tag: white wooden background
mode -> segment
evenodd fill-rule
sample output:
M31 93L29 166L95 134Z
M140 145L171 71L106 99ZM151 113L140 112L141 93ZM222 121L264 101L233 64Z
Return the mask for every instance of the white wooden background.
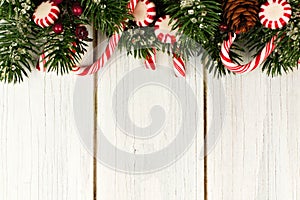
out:
M186 79L196 93L199 108L200 126L193 144L182 157L170 166L152 173L136 174L124 173L105 166L95 160L81 141L74 119L73 98L77 76L71 75L61 77L51 74L45 75L35 71L24 83L13 85L0 84L0 200L45 200L49 199L64 200L151 200L242 200L268 200L300 200L300 92L300 72L296 71L288 75L272 78L260 73L260 69L246 75L229 76L219 79L212 78L209 74L206 81L191 68ZM156 87L150 88L133 99L131 106L132 116L138 124L148 123L149 112L148 101L166 106L171 114L167 116L171 123L169 132L176 130L176 121L181 114L172 94ZM94 90L97 98L93 94L82 98L101 101L111 94L118 79L136 65L132 64L122 68L122 60L98 78L94 76L90 76L90 89ZM131 152L133 143L137 144L135 150L146 152L150 149L144 148L141 141L131 139L116 132L116 124L107 135L119 147ZM203 159L199 159L199 153L206 130L211 124L215 125L210 128L220 132L221 137L207 157ZM103 104L96 102L93 106L95 113L90 113L98 124L114 125L114 120L105 117ZM160 147L167 145L169 136L163 135L158 137L153 145ZM213 115L213 109L221 110L222 106L225 111ZM215 117L222 119L223 124L215 124ZM225 101L221 98L221 87L224 87ZM162 57L159 62L165 62ZM171 80L172 74L167 74ZM92 127L89 133L94 133Z

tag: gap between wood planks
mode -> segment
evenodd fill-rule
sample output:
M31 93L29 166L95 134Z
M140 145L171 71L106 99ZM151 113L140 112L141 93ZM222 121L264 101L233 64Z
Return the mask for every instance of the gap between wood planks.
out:
M94 91L93 93L94 97L94 122L93 127L94 131L93 136L93 199L96 200L97 200L97 157L98 141L97 132L98 132L97 128L98 114L98 73L95 73L93 79L94 77L94 85L93 83ZM97 51L94 51L95 48L97 48L98 42L98 33L94 28L93 31L93 60L96 60L97 58Z
M208 200L208 168L207 147L207 107L208 103L207 94L207 86L208 82L207 79L208 73L206 67L203 67L203 128L204 150L204 183L203 187L204 193L204 200ZM98 129L97 125L98 117L98 73L95 73L94 76L94 93L93 91L94 97L94 122L93 126L94 131L93 136L93 200L97 200L97 159L98 139L97 135ZM98 33L94 28L93 30L93 49L97 48L98 42ZM94 51L93 56L93 60L96 60L98 56L96 51Z
M203 187L204 191L204 200L208 200L208 167L207 146L207 124L208 126L207 117L207 105L208 101L207 96L207 83L208 85L207 76L207 70L205 66L203 66L203 130L204 148L204 183Z

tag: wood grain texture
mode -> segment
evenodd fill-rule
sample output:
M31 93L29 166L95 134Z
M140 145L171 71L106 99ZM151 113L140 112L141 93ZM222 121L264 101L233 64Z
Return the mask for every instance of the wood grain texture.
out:
M45 74L37 71L33 71L28 80L16 85L10 85L0 84L0 181L0 199L7 200L17 199L28 200L51 199L63 200L74 199L83 200L92 199L93 191L93 156L87 151L80 138L76 123L74 119L74 112L73 105L75 88L78 78L72 74L61 77L53 73ZM87 77L86 80L88 87L93 88L93 77ZM91 55L87 55L81 64L84 64L90 61ZM93 95L83 97L91 100L93 103ZM94 132L91 127L89 132ZM88 50L91 51L91 45Z
M184 99L176 98L176 92L169 91L163 84L158 84L159 80L153 78L152 83L148 84L142 85L132 93L127 106L126 98L123 96L130 92L130 85L134 84L139 78L139 74L124 82L124 77L137 68L144 70L142 62L131 58L119 58L104 72L99 74L99 86L98 90L99 98L98 125L110 142L118 149L137 155L146 155L161 150L163 151L176 138L182 122L186 126L190 126L189 121L185 121L185 115L198 112L198 129L197 133L190 147L179 159L173 161L171 165L163 166L163 168L148 172L137 169L138 174L131 170L131 166L138 165L138 160L133 160L126 169L121 172L114 166L108 166L104 163L98 163L98 199L105 199L116 200L121 199L126 200L155 199L159 200L174 199L196 199L200 200L204 199L204 180L203 159L199 158L200 151L203 146L203 78L201 72L197 73L192 62L188 69L189 75L186 79L187 84L193 89L198 105L198 111L194 110L190 113L184 113L180 105ZM129 91L118 95L118 98L124 105L128 107L129 116L137 127L147 127L151 122L151 118L150 114L153 107L159 105L166 111L166 120L164 126L156 136L151 138L141 139L138 136L138 129L133 129L133 133L127 133L121 130L117 123L118 119L114 118L113 114L109 115L111 112L111 103L114 91L119 83L124 91ZM172 61L168 56L162 55L158 55L158 69L155 71L146 71L151 77L159 76L161 69L171 65L167 64ZM117 161L123 159L117 150L113 152L108 152L104 149L97 154L108 154ZM175 78L172 68L168 72L164 72L164 79L171 81ZM172 155L165 155L171 157L175 154L180 153L179 148L173 150ZM172 85L173 89L175 90L180 86ZM145 165L147 165L147 161L145 157ZM188 132L184 134L194 134ZM190 98L188 95L184 98Z
M1 96L1 114L0 147L1 151L0 180L0 198L5 200L14 199L26 199L30 200L41 199L91 199L92 193L92 157L81 144L73 118L73 108L72 104L73 98L74 85L76 78L73 76L59 77L49 74L45 77L42 73L37 72L32 75L30 80L18 85L7 85L1 84L0 90Z
M258 70L254 72L243 76L229 76L220 80L214 80L213 92L218 93L220 85L224 85L225 89L226 99L222 104L226 109L225 113L219 113L224 119L224 124L222 130L222 139L215 149L209 156L209 160L208 164L209 168L209 199L257 199L261 200L270 199L299 199L300 184L299 167L299 128L298 121L300 110L299 104L296 99L300 98L297 82L299 81L299 72L274 78L267 77Z
M233 199L253 200L280 199L296 200L300 199L300 139L299 132L300 108L299 71L281 77L271 78L264 75L258 70L246 75L228 76L221 79L216 79L209 75L205 81L202 69L195 61L187 65L186 86L182 87L180 80L174 78L172 70L168 68L171 58L159 54L157 71L142 70L145 74L136 74L128 79L123 78L143 67L142 62L123 55L111 59L110 65L96 75L87 77L80 89L83 95L74 97L74 91L79 79L72 75L61 77L51 74L45 75L35 71L29 79L20 85L0 85L0 200L37 200L41 199L86 200L98 199L113 200L223 200ZM147 155L167 148L178 135L182 123L185 136L182 140L182 144L189 140L189 135L194 133L190 129L194 124L186 118L191 114L198 119L196 134L186 151L182 152L179 144L171 152L158 156L162 162L177 155L181 155L157 169L146 168L153 164L148 160L141 164L138 155ZM79 131L74 116L73 106L77 106L81 110L87 110L87 115L78 116L84 120L88 119L91 125L85 133ZM151 136L151 129L141 132L139 128L149 126L156 119L152 116L165 122L157 134ZM97 156L106 156L107 160L93 161L93 136L97 141ZM193 107L186 102L190 102L189 89L193 92L198 106L197 110L188 110ZM89 56L85 62L89 62L103 50L100 44ZM141 78L146 80L153 79L151 84L142 84L133 91L131 86L136 85ZM204 132L207 132L207 158L203 159ZM160 74L165 74L163 80L171 85L171 90L158 83ZM151 115L155 106L160 106L166 111L160 115ZM135 156L123 166L122 164L126 158L117 149ZM106 140L115 148L101 148ZM182 98L176 94L175 90L179 90L186 95ZM96 122L98 132L95 138L93 122ZM131 119L133 123L122 124L122 120ZM85 143L82 139L83 135L89 137L90 141ZM122 92L115 94L117 85ZM141 133L145 133L148 137L141 139ZM103 132L104 138L100 137L99 129ZM90 104L80 104L81 100ZM113 103L114 96L118 104ZM182 110L183 106L187 106L187 110ZM118 111L123 111L118 115L114 115Z

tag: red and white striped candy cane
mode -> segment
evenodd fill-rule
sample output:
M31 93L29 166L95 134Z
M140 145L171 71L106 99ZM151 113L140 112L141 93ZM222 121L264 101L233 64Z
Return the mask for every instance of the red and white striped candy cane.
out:
M90 66L83 68L76 69L76 74L80 76L90 75L95 73L105 66L105 65L115 51L116 48L120 40L122 33L116 33L110 38L108 46L106 47L105 51L101 56L95 63ZM130 0L130 2L128 5L128 6L131 10L131 12L133 12L137 4L138 0ZM123 31L125 27L124 25L123 29Z
M157 49L153 48L153 52L150 52L146 58L146 60L144 62L146 69L150 69L155 70L156 68L156 50Z
M155 29L155 34L159 41L161 41L163 43L167 43L174 44L179 38L178 32L178 28L175 30L172 29L174 22L170 23L170 16L168 15L160 17L157 21L156 21L154 29ZM185 65L184 61L181 57L174 53L173 56L173 68L176 76L179 77L185 77Z
M121 33L119 34L115 34L110 38L109 43L106 48L104 52L99 59L90 66L83 68L76 69L76 74L80 76L83 76L93 74L100 70L107 62L110 58L114 52L116 48L121 37Z
M81 67L75 66L72 71L76 73L77 75L81 76L90 75L97 72L98 71L104 66L114 52L116 48L121 37L121 33L116 33L110 38L109 43L106 48L105 51L97 61L93 64L87 67ZM135 7L136 7L138 0L130 0L130 4L129 2L128 7L133 13ZM44 53L40 56L43 57L45 56ZM41 66L37 66L37 69L41 68ZM126 27L123 27L123 31L124 29ZM41 58L39 62L41 63Z
M39 71L43 71L43 72L47 71L46 67L45 67L47 62L50 60L48 56L47 58L48 52L43 51L39 58L39 60L36 66L36 69ZM78 71L80 67L76 66L74 66L72 70L73 71ZM76 53L76 50L73 48L72 48L69 50L73 53ZM75 47L77 46L75 42L74 42L71 44ZM72 54L71 57L72 59Z
M48 56L47 58L48 53L42 53L42 54L39 58L39 60L36 67L38 71L46 72L46 64L49 60Z
M276 35L272 37L271 41L266 44L266 45L258 55L251 61L247 64L243 65L238 65L234 63L233 62L229 56L230 48L236 38L236 34L234 32L233 37L230 33L229 35L229 39L228 40L223 42L221 49L220 55L223 65L229 70L236 73L242 73L249 72L257 68L260 64L264 62L266 58L270 55L275 48L275 46L274 42L277 37Z
M179 56L174 53L173 56L173 66L174 66L173 68L176 76L179 77L185 77L186 72L185 68L185 64L183 59Z

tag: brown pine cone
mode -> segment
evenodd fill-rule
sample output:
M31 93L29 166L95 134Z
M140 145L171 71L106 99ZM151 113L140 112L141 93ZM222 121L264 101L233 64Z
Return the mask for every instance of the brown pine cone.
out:
M229 30L229 31L244 33L248 31L253 27L254 27L258 20L259 7L259 3L258 0L225 0L223 3L223 19Z

